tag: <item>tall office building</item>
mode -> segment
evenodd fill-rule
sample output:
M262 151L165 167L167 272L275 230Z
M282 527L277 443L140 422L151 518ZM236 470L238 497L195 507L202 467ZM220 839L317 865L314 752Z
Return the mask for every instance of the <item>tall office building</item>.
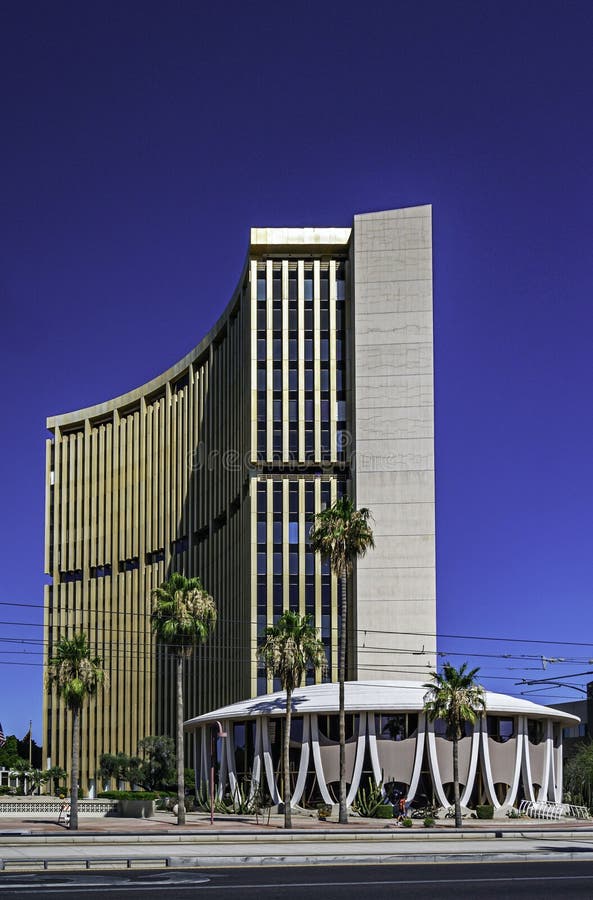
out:
M45 571L53 578L45 597L46 656L50 658L60 637L84 630L105 664L111 686L84 711L81 770L83 788L92 783L101 752L135 753L143 736L174 732L174 670L165 648L156 645L150 629L151 591L174 571L199 576L219 606L219 626L186 669L186 717L273 689L256 659L257 636L287 608L312 615L326 645L330 679L337 678L340 586L328 566L311 552L308 537L313 515L345 493L373 512L376 549L359 562L351 585L348 649L348 678L419 678L435 665L435 595L431 209L425 206L356 216L349 228L253 228L245 266L233 297L213 330L180 362L142 387L102 404L48 419ZM43 728L45 753L53 765L68 765L71 721L56 694L46 697Z

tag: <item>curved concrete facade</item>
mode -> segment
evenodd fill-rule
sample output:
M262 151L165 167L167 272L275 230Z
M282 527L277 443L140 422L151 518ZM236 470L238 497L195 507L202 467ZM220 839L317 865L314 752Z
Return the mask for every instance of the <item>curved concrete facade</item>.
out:
M351 805L360 786L372 778L387 785L396 784L409 800L449 807L452 803L452 745L441 722L429 723L423 712L425 688L420 682L347 682L345 689L345 706L350 728L346 749L348 801ZM486 692L486 712L474 729L469 727L459 746L462 806L490 802L497 810L518 804L520 799L562 801L562 727L575 724L576 716L497 693ZM248 793L257 783L265 787L275 803L281 800L281 739L286 703L284 692L234 704L186 722L185 729L193 734L197 783L208 784L210 761L210 737L213 724L220 722L228 737L218 741L219 775L217 795L232 794L238 786ZM339 745L337 739L338 685L328 683L294 691L291 739L292 805L336 802L339 773Z
M312 615L326 646L330 678L337 677L339 585L326 564L312 554L307 540L312 516L347 491L373 511L377 550L361 563L352 586L348 662L349 677L412 677L435 666L434 474L433 443L431 207L358 215L350 228L253 229L245 266L226 310L210 333L177 364L140 388L98 405L47 419L45 570L53 582L45 591L46 660L61 637L83 630L105 663L111 687L84 711L81 770L82 787L91 787L102 752L136 754L139 739L152 734L174 733L174 673L165 649L156 646L150 630L150 592L174 571L200 576L220 609L217 630L187 667L185 692L187 716L275 688L257 662L258 635L288 607ZM69 767L71 720L55 693L44 702L43 744L51 764Z

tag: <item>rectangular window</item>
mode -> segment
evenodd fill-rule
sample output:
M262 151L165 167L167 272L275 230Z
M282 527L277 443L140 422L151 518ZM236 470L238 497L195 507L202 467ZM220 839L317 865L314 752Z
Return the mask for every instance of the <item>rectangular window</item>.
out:
M266 277L264 272L260 273L258 271L257 282L257 301L266 301Z
M281 361L282 357L282 343L281 339L275 338L273 341L273 360L277 362L277 361Z
M304 299L309 301L313 300L313 273L310 269L305 271L304 284Z
M267 556L265 552L257 552L257 575L265 575L267 572Z
M188 538L185 536L173 541L171 545L171 552L178 555L184 552L188 549Z
M274 272L273 277L273 300L282 300L282 279L281 272Z
M260 331L265 331L267 319L266 318L266 310L265 306L263 307L259 307L257 311L257 329Z
M261 338L257 340L257 357L258 361L266 361L266 340Z
M297 271L289 271L289 300L297 300L298 292Z
M266 367L258 367L257 374L257 385L258 391L266 391Z
M288 527L288 539L290 544L298 544L299 536L299 526L297 522L290 521Z
M273 552L273 575L281 575L282 573L283 562L282 561L282 552Z
M289 552L289 575L298 575L298 552Z
M282 545L282 521L273 521L273 541L274 545Z
M257 543L265 545L266 544L267 534L266 521L257 521Z
M295 368L291 368L289 371L289 391L298 391L298 370Z
M282 369L279 367L273 369L273 391L282 391Z

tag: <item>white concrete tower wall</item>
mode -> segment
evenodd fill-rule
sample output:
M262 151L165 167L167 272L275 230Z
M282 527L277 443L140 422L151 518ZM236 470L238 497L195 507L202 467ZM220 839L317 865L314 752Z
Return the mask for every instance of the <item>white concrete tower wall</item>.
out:
M355 216L351 252L354 285L353 372L354 407L355 493L357 507L369 507L373 513L376 548L357 564L355 615L358 679L418 679L435 667L436 619L433 352L432 283L432 222L430 205Z

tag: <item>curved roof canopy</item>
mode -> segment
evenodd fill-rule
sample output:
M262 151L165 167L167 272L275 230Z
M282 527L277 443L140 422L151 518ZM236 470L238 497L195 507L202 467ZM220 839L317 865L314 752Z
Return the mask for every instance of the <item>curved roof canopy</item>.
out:
M418 712L422 710L427 689L424 682L392 681L359 681L345 683L345 708L348 713L373 710L377 712ZM280 716L286 713L286 693L282 691L239 702L186 721L184 726L187 731L224 719L243 720L260 716ZM485 691L487 712L496 715L522 715L532 718L548 718L566 725L577 723L580 719L566 712L500 693ZM293 694L293 714L338 713L338 683L327 683L296 689Z

